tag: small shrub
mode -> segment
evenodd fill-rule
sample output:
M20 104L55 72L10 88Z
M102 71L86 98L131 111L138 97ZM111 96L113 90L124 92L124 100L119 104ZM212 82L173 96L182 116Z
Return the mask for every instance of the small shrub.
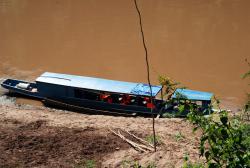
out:
M197 108L196 108L191 105L190 108L190 112L188 115L188 120L190 121L202 130L202 135L200 141L200 155L205 157L207 161L207 167L247 167L250 163L250 153L249 149L246 145L246 139L243 132L244 128L241 122L236 119L230 120L228 116L228 112L222 110L219 114L219 121L215 121L210 117L206 118L199 112Z
M162 117L165 118L173 118L177 116L175 114L167 113L167 112L163 114Z
M243 112L244 112L242 116L242 119L248 121L250 121L250 93L247 93L247 98L246 103L245 103ZM250 78L250 70L242 76L243 79ZM247 59L245 60L249 67L250 67L250 64Z
M154 140L154 137L151 135L148 136L147 135L145 139L148 143L153 144ZM160 144L161 142L160 136L156 136L155 138L156 144Z
M145 167L141 165L138 161L130 161L124 160L122 163L122 168L156 168L156 166L154 162L151 162L147 165Z
M175 91L178 88L186 88L184 87L179 87L180 83L178 82L176 82L169 77L160 75L158 77L158 81L159 83L162 87L162 95L164 99L164 96L166 100L169 100L171 96Z
M191 163L189 160L189 154L187 153L185 153L183 159L184 159L184 163L183 168L204 168L203 164L199 163Z
M85 160L83 161L82 161L78 163L73 167L75 168L95 168L96 166L95 161L93 160Z
M151 162L145 167L148 168L156 168L156 166L155 162Z
M196 163L186 162L188 163L184 163L183 168L206 168L200 163Z
M186 137L183 135L182 134L179 130L175 135L174 137L177 142L178 142L184 139Z
M87 160L86 159L84 168L95 168L96 166L95 165L95 161L93 160Z
M129 168L131 163L131 162L127 160L123 160L122 163L121 167L124 168Z

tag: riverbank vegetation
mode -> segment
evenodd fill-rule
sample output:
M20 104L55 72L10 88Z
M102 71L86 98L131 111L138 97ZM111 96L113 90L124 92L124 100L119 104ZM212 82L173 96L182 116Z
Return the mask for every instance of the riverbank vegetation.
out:
M193 163L189 162L188 155L185 155L184 160L185 161L183 167L186 168L198 168L202 167L215 168L224 168L222 167L234 168L238 167L242 168L249 167L250 163L250 126L249 122L250 100L250 93L247 93L247 98L246 103L243 108L241 113L232 115L226 110L220 109L220 101L214 97L214 103L218 110L214 111L211 115L207 116L203 115L208 113L202 110L200 106L188 100L183 100L181 94L177 106L178 112L174 114L165 114L162 116L169 117L175 117L184 112L188 112L187 119L188 121L194 125L193 132L200 130L202 133L200 137L200 142L199 149L200 157L202 157L206 160L205 162ZM163 86L164 90L164 96L169 97L178 87L179 83L173 81L169 78L160 76L159 79L159 83ZM249 79L250 75L250 71L249 71L243 75L242 79ZM212 106L205 110L210 110L209 115L211 112L213 107ZM173 100L169 99L169 103L171 104ZM250 68L250 63L246 60L249 66Z
M183 111L183 107L189 111L187 118L194 126L193 131L200 130L202 131L200 142L199 151L201 156L205 157L206 161L204 164L195 164L189 163L187 158L183 167L188 168L206 167L211 168L220 168L224 167L231 168L244 168L249 167L250 163L250 126L249 121L250 99L250 93L247 93L247 100L242 111L243 113L232 116L227 111L220 108L219 101L215 99L218 107L219 111L214 113L207 117L203 115L203 112L199 111L198 106L187 101L183 106L179 106L179 111ZM245 80L250 77L250 70L242 76ZM249 66L250 68L250 63L246 60Z

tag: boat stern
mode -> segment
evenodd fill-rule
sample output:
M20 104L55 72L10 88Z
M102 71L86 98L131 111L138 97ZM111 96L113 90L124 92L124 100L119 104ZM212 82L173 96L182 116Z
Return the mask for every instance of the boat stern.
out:
M187 89L176 89L176 90L172 96L173 99L183 99L190 100L196 102L201 102L202 109L203 107L204 109L209 107L211 103L211 100L213 96L213 93L200 91L193 90Z

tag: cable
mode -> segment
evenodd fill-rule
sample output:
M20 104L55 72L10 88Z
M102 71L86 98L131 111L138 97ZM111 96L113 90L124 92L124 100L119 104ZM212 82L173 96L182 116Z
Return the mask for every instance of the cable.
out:
M147 77L148 83L150 90L150 99L152 105L153 103L152 88L150 80L149 62L148 57L148 53L145 41L143 29L142 24L141 14L137 4L137 0L134 0L135 5L139 18L140 29L142 37L143 44L145 52L146 65L147 73ZM153 136L154 148L155 153L156 151L156 143L155 126L155 118L153 112L153 106L151 106L152 119L153 131Z

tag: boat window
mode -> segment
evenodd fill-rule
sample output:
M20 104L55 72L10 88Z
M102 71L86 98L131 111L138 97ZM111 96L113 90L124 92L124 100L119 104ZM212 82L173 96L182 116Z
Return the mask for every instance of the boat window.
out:
M97 93L86 90L79 89L75 89L74 93L75 91L75 97L77 98L86 99L93 100L97 100L98 98L98 94Z
M200 106L202 105L202 101L196 101L196 104Z
M74 93L75 91L75 97L78 98L84 98L85 97L85 93L84 92L86 91L79 89L75 89Z

